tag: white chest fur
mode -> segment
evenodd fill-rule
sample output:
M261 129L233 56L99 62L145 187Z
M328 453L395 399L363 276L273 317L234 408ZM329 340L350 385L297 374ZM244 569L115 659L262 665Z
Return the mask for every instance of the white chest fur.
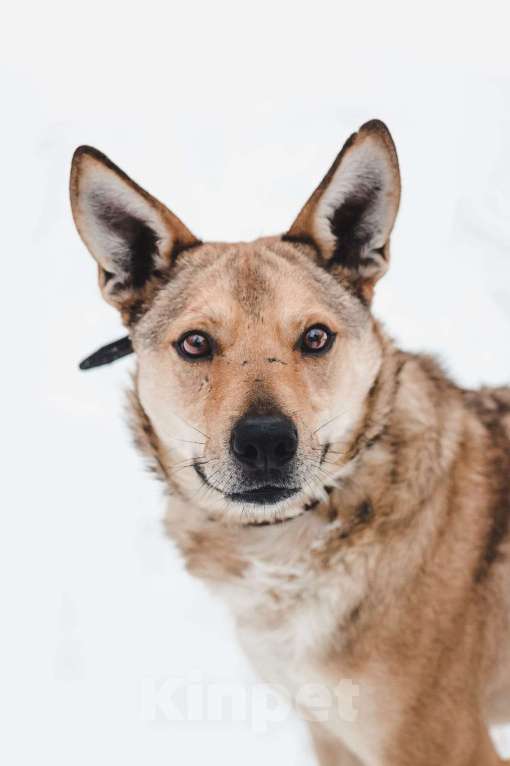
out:
M376 700L381 697L372 678L353 673L348 662L342 663L342 646L347 637L343 626L357 608L367 590L369 562L366 557L344 555L336 561L333 568L316 566L317 539L307 547L300 538L301 545L289 546L289 529L272 537L270 551L258 541L244 551L248 564L240 580L216 586L234 614L241 645L259 676L267 683L284 692L287 698L305 720L318 720L336 737L340 739L369 766L376 763L381 746L382 733L379 729ZM285 541L286 557L282 557L281 540Z
M379 724L381 701L384 706L388 697L388 683L380 677L380 670L363 668L363 672L353 671L350 661L348 624L370 590L370 582L377 581L377 554L374 548L360 550L358 546L341 548L332 556L331 541L339 537L340 521L328 523L317 514L305 514L285 524L257 529L221 528L213 522L204 522L203 514L184 506L180 510L175 502L168 518L168 531L181 547L191 572L204 579L211 589L225 601L233 615L241 645L260 678L284 693L305 720L319 720L332 736L340 739L368 766L381 764L382 739L388 732L391 714L385 706L384 732Z

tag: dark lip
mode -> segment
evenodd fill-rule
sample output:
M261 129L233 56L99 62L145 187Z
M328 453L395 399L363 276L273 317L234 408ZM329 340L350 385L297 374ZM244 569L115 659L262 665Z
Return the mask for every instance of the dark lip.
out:
M258 488L241 492L227 494L223 493L227 498L236 502L244 503L263 504L268 505L275 504L291 497L300 491L300 487L278 487L271 485L267 485ZM198 475L204 483L219 492L221 491L210 484L200 464L196 463L193 466Z
M271 485L267 485L256 489L233 493L225 495L230 499L236 502L242 502L246 503L270 505L275 504L291 497L301 490L297 487L276 487Z

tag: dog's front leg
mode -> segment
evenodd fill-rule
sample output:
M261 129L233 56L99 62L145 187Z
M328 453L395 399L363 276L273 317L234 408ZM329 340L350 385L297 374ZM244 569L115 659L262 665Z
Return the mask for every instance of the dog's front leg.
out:
M445 727L440 725L442 712L438 711L435 721L423 721L422 727L418 729L414 726L408 730L401 730L400 735L396 740L388 742L380 759L381 766L508 766L509 762L501 760L496 751L486 726L481 722L477 725L471 716L462 716L462 711L459 710L456 717L449 718L444 714Z
M360 760L351 753L340 740L331 736L320 724L310 723L309 727L317 760L319 766L363 766Z
M483 728L477 734L466 726L465 733L465 740L471 740L472 747L470 755L462 754L456 746L452 744L451 749L446 740L445 747L439 747L436 753L431 752L429 739L423 730L418 734L413 732L414 747L410 747L407 743L403 742L388 753L381 755L381 766L415 766L417 762L433 766L510 766L510 761L500 759L495 750L487 730ZM343 744L341 740L333 736L319 724L310 723L309 727L317 760L318 766L364 766L363 762L357 757ZM420 744L420 733L424 738Z

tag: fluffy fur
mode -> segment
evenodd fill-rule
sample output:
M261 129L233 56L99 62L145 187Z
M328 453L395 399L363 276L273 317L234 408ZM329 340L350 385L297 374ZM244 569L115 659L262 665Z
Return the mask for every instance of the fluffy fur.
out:
M451 381L433 359L397 350L369 309L375 283L389 263L389 238L401 196L395 146L384 125L374 120L349 139L333 166L286 234L245 244L202 244L179 221L98 153L81 148L73 165L72 202L77 226L98 262L103 290L113 262L120 287L113 295L129 328L138 361L129 407L136 443L169 492L166 526L192 574L201 578L227 601L235 618L242 646L263 679L283 686L294 700L308 683L335 691L346 678L358 687L355 720L347 720L335 706L322 721L301 701L298 706L309 723L320 766L488 766L500 763L488 735L489 723L510 721L510 573L508 533L510 514L510 388L464 391ZM235 503L226 496L243 481L229 447L233 423L246 412L271 413L276 408L292 418L300 438L292 478L301 488L297 495L271 506ZM180 358L174 347L183 332L201 329L218 341L213 360L190 363ZM337 333L333 348L326 356L305 359L295 344L303 330L319 322ZM135 217L150 233L140 240L138 228L110 219L83 201L81 188L97 200L96 188L108 192L108 207ZM107 243L115 242L114 253L105 258Z

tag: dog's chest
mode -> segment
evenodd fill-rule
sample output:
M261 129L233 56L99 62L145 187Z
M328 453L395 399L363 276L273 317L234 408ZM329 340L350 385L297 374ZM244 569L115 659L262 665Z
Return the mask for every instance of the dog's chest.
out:
M241 578L229 581L220 586L222 594L234 616L240 638L245 650L267 680L282 683L286 676L311 675L310 667L319 667L326 659L331 648L341 646L347 624L363 599L366 591L366 571L362 561L340 562L334 568L318 566L316 557L305 554L282 561L268 556L258 556L254 553L246 558L247 562Z
M381 738L375 700L379 693L373 674L354 672L351 653L353 628L369 591L369 574L375 567L374 550L361 550L356 546L331 554L331 541L338 531L333 524L324 526L318 518L305 517L278 529L238 532L231 532L227 539L214 537L215 527L183 536L182 548L190 571L207 582L212 590L223 599L233 614L241 646L259 676L267 683L284 691L291 704L304 712L306 720L314 720L304 698L315 689L322 701L326 697L325 727L342 740L370 766L377 762Z
M243 587L227 587L222 591L235 616L240 643L258 675L267 683L278 688L306 720L314 720L317 714L315 706L319 702L318 715L326 729L349 745L368 764L376 763L382 737L376 712L378 692L370 678L353 673L347 639L349 624L365 594L366 582L364 568L352 561L349 567L340 566L334 570L321 574L306 566L306 562L277 566L253 559L245 576Z

